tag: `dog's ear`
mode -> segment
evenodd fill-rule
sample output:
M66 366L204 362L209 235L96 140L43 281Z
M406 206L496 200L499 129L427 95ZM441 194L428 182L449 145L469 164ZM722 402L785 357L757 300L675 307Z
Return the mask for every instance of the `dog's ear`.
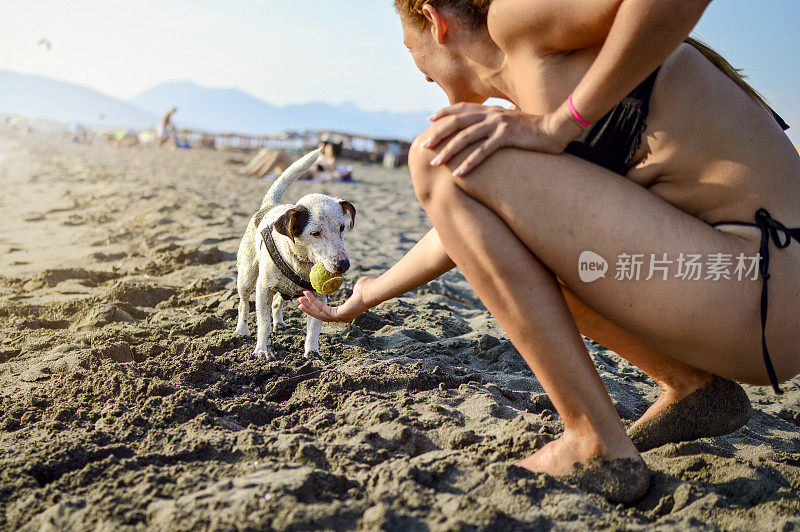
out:
M303 205L291 208L274 222L273 226L277 232L289 237L293 244L296 237L302 233L308 223L309 217L309 210Z
M350 213L351 218L350 225L351 230L354 226L354 222L356 214L356 210L354 206L348 201L340 200L340 204L343 212L343 214Z

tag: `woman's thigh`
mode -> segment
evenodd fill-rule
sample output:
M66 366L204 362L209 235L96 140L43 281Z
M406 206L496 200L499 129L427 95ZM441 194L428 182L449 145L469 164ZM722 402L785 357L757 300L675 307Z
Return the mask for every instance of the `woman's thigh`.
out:
M561 280L557 279L559 283L559 287L580 333L596 341L627 359L632 355L636 356L643 348L652 353L652 347L645 344L639 339L610 321L595 311L578 298Z
M469 195L492 209L542 262L587 306L655 349L695 367L732 378L758 383L766 378L761 357L759 305L761 282L754 269L738 280L735 268L740 255L744 266L753 266L759 242L719 231L622 176L568 154L555 155L512 149L501 149L464 178L453 178L450 173L470 150L451 160L446 168L425 167L435 153L415 145L412 151L412 173L416 173L415 186L424 186L425 179L448 179ZM606 263L606 276L593 279L592 271ZM700 270L686 267L691 258Z

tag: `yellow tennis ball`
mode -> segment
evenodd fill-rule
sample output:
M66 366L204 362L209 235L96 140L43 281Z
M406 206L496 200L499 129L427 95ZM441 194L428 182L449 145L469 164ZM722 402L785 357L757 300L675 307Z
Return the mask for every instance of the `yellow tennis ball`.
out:
M343 283L343 279L341 275L334 274L327 271L322 263L318 261L312 268L310 272L310 283L316 292L326 295L330 295L339 289Z

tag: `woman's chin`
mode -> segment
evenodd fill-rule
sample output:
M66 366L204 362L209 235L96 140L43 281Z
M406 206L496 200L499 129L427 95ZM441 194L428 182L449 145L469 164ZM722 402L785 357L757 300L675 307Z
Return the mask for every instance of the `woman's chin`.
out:
M486 102L490 98L481 96L473 95L464 95L452 96L448 95L448 99L451 105L462 103L472 103L481 105Z

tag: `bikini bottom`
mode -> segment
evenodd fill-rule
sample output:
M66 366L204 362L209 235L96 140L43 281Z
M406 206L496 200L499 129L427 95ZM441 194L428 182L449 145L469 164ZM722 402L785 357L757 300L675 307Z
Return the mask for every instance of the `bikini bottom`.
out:
M770 277L768 270L769 266L769 243L770 239L780 249L788 247L793 237L800 244L800 228L788 228L770 216L769 212L763 208L756 210L755 223L736 221L721 221L710 225L714 227L721 225L736 225L758 227L761 231L759 270L762 279L761 304L761 339L763 358L772 387L776 394L782 394L769 354L765 338L765 333L768 303L768 297L767 282Z

